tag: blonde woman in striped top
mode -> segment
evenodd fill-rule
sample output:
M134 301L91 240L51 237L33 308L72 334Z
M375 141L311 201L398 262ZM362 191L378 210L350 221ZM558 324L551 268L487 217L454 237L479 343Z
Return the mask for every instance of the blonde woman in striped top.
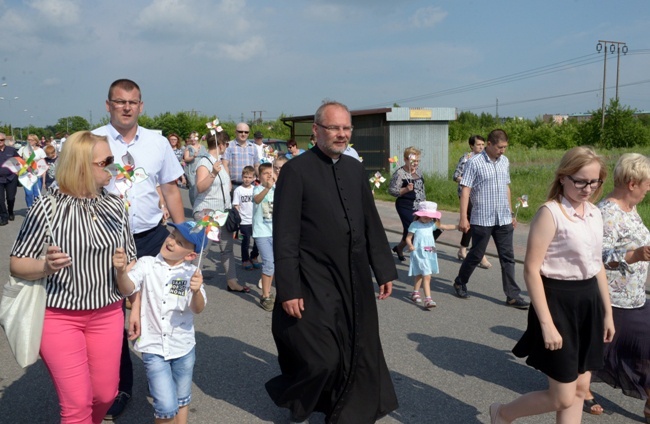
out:
M106 138L86 131L75 133L68 138L59 158L56 174L58 188L50 188L48 195L40 196L29 211L12 249L10 265L12 275L29 280L36 280L46 276L47 300L40 354L55 384L61 407L61 422L87 422L100 423L117 394L122 334L124 323L121 307L122 296L117 288L111 259L117 247L125 247L129 263L135 260L135 247L123 201L103 189L112 177L105 168L114 161ZM49 245L44 259L40 256L44 244ZM54 241L49 238L48 219L51 224Z

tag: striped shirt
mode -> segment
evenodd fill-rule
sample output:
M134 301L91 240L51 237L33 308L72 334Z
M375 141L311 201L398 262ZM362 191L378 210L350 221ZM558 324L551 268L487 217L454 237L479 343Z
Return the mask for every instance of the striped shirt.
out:
M500 226L507 225L512 223L511 207L509 201L508 194L510 181L509 170L509 161L506 156L502 155L495 161L491 160L485 150L479 154L471 157L466 163L461 182L461 186L471 187L470 198L472 209L470 220L470 225L489 226Z
M229 175L222 166L218 176L212 179L212 184L208 189L200 193L197 193L193 209L194 213L207 209L223 211L227 209L231 208L230 187ZM217 159L210 155L199 158L197 168L204 166L207 168L208 172L212 171L214 163Z
M47 307L75 310L91 310L98 309L123 299L117 288L112 263L112 257L117 247L125 247L129 261L135 260L136 254L135 244L130 229L123 201L103 190L101 194L95 198L78 198L61 193L58 189L52 188L47 192L54 196L57 202L55 214L52 218L52 206L49 196L40 196L29 210L11 252L11 256L37 258L41 256L43 243L51 243L47 228L46 214L52 224L54 238L61 250L72 258L72 265L48 276L47 281Z

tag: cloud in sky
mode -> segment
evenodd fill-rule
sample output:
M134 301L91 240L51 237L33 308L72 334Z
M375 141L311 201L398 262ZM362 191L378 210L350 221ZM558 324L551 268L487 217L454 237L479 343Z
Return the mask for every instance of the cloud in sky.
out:
M24 124L25 117L16 112L27 108L34 117L32 124L48 125L67 115L93 116L95 122L105 115L104 101L109 83L118 78L132 78L142 86L148 115L169 111L192 110L236 119L252 117L252 110L264 110L264 118L312 113L324 97L335 98L355 108L373 105L389 105L401 99L424 98L403 102L402 106L440 106L466 108L494 103L496 98L505 103L600 87L603 66L594 50L598 38L611 37L629 42L630 53L621 63L621 84L644 79L650 62L645 26L650 16L644 0L634 0L615 14L603 14L586 0L550 0L533 15L528 4L511 0L498 0L496 4L467 0L433 3L427 0L303 0L133 0L118 3L71 0L0 0L0 79L8 83L1 96L19 96L21 105L11 109L0 102L0 120ZM595 63L536 78L443 96L434 93L508 75L591 54ZM526 103L500 109L500 115L535 116L549 111L567 113L585 111L600 105L596 94L550 101ZM622 100L631 99L631 106L649 110L650 84L621 89ZM615 67L608 68L608 85L614 82Z
M415 12L410 19L411 24L417 28L423 28L432 27L441 22L445 19L448 13L441 8L437 7L430 6L425 8L421 8L415 11Z

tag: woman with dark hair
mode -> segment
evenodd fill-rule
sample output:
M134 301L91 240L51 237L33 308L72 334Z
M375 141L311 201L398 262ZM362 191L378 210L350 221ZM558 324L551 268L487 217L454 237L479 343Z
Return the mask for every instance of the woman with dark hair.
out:
M207 149L208 155L197 159L196 178L196 189L197 193L193 208L194 218L197 222L202 219L204 209L224 211L231 208L231 183L229 171L222 163L222 156L226 149L229 138L225 132L215 132L206 134ZM233 248L233 233L227 231L225 227L220 227L219 241L218 246L221 253L220 258L225 270L228 291L246 293L251 292L249 288L238 283Z
M58 160L59 164L56 171L57 188L51 188L46 195L40 196L29 210L11 252L10 266L11 274L29 280L35 280L46 277L47 300L40 351L40 355L51 376L58 395L61 409L61 422L101 423L118 392L119 370L124 318L122 311L122 296L118 290L111 259L117 247L124 247L129 264L135 261L136 250L123 200L103 189L111 181L111 175L106 169L114 160L106 138L84 131L73 134L68 138ZM44 258L40 255L44 244L50 245ZM49 236L48 227L52 230L53 240Z
M460 158L452 178L458 183L458 195L460 199L462 190L461 181L465 165L470 158L482 152L485 146L485 139L479 135L472 135L469 139L469 143L471 151L465 154ZM457 256L460 261L464 260L467 254L467 249L471 240L471 235L472 233L471 228L466 233L462 233L459 250L458 251ZM484 255L482 260L478 265L478 267L488 269L492 266ZM470 199L467 210L468 221L470 219L472 208L472 204Z
M186 167L183 159L185 149L183 148L181 138L175 133L170 133L167 137L171 147L181 166ZM176 181L182 186L186 186L186 180L185 175L183 175Z
M186 180L189 191L189 196L191 205L194 205L197 195L197 191L195 186L196 182L196 171L198 167L199 159L208 155L208 153L204 146L199 142L198 132L192 132L188 138L186 144L183 156L183 159L186 165L185 168L185 172Z
M507 404L493 403L489 409L492 424L508 424L521 417L556 412L556 423L581 423L584 399L589 388L590 372L603 367L604 343L610 342L615 334L606 275L602 260L603 234L603 223L600 210L590 201L599 197L607 171L604 160L588 147L575 147L564 154L558 167L545 204L539 209L530 227L524 266L524 276L531 299L527 329L512 351L519 358L527 357L526 363L544 373L548 380L548 389L528 393Z
M304 151L303 149L299 149L295 140L291 139L289 140L288 140L286 144L287 145L288 153L284 155L287 159L291 159L305 152Z

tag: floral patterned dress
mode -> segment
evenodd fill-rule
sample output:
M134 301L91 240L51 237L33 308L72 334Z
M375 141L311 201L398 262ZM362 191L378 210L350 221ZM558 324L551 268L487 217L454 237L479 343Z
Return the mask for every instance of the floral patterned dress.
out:
M610 268L605 265L611 298L612 306L625 309L638 308L644 305L646 300L645 287L649 262L638 262L631 264L627 264L624 259L626 252L642 246L650 246L650 231L643 223L635 207L629 212L623 211L617 203L607 199L600 202L598 206L602 214L604 227L603 240L603 264L618 262L619 266L615 268Z
M624 260L626 252L644 246L650 245L650 232L643 223L635 207L629 212L622 210L618 204L610 200L606 199L599 203L604 225L603 242L603 261L606 269L612 306L615 334L612 342L605 345L604 358L604 368L593 372L592 381L602 381L615 388L620 388L625 395L641 399L647 399L647 394L650 390L650 305L646 301L645 289L649 262L645 261L628 264ZM616 267L608 266L607 263L619 263Z

